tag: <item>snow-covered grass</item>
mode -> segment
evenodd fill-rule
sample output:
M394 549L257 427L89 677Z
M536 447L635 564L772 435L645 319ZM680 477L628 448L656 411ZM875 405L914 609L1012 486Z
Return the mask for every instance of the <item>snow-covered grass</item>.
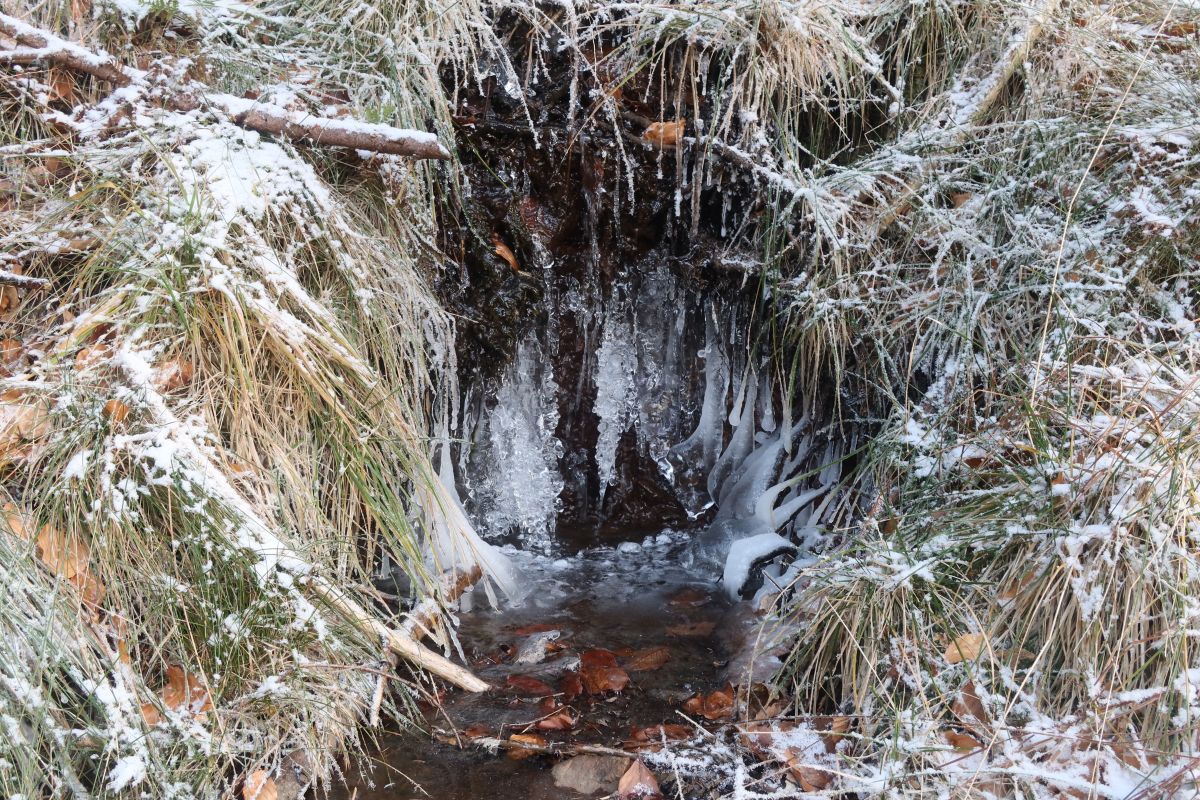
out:
M1200 60L1194 2L730 2L520 3L152 2L100 0L82 17L79 4L40 3L30 20L139 64L145 79L121 89L9 64L0 91L0 267L51 279L49 289L18 293L5 322L21 351L5 368L1 457L11 536L0 534L0 788L10 796L106 794L226 795L244 773L302 749L327 771L331 752L353 745L383 654L305 590L311 573L362 591L384 551L428 591L458 512L429 467L425 437L454 401L452 324L425 287L436 253L436 215L466 190L456 167L310 151L239 128L222 109L171 110L157 99L184 74L236 97L248 92L290 111L433 131L450 144L455 95L492 78L514 102L541 91L566 59L574 76L563 99L575 125L609 135L624 124L625 92L667 119L687 118L685 147L665 156L683 164L677 207L698 215L704 191L756 209L753 224L731 209L733 247L754 249L770 320L761 336L789 393L836 397L834 422L865 440L833 508L838 525L780 602L798 635L785 671L799 714L846 714L853 722L834 753L821 755L832 790L896 796L1122 796L1189 791L1198 737L1197 576L1200 336L1197 332ZM173 664L198 678L213 708L166 707L157 697ZM638 175L630 157L614 187L632 195ZM641 146L612 136L614 151Z
M237 95L250 85L289 110L402 124L399 103L434 97L425 88L394 80L365 101L352 95L324 108L305 93L306 77L339 62L337 46L289 39L304 20L238 5L95 4L94 14L72 17L70 4L41 8L28 19L147 70L122 89L40 65L9 67L0 89L3 267L50 280L44 289L19 292L6 310L0 449L6 525L0 526L0 680L0 793L7 797L90 796L223 797L234 793L247 773L264 769L282 788L296 763L328 780L336 753L355 753L381 675L391 672L382 644L320 589L331 585L386 614L370 583L382 563L398 565L435 610L441 570L465 560L474 541L430 464L427 430L453 394L453 327L428 290L437 188L427 167L390 156L307 157L287 143L240 127L221 105L183 112L159 101L187 77ZM381 702L403 716L422 679L400 672Z

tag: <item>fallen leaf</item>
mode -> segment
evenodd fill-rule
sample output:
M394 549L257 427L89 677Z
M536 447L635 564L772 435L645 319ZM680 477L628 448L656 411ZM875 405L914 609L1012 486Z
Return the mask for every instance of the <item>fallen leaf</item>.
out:
M710 595L693 587L684 587L669 597L670 605L678 607L699 607L708 603L711 599Z
M564 708L549 716L537 721L534 726L537 730L557 731L570 730L576 723L576 719L571 713L569 709Z
M945 652L944 657L948 663L953 664L963 661L974 661L983 651L986 644L986 636L981 633L971 633L958 636L951 643Z
M612 666L592 666L581 668L580 674L583 685L588 694L603 694L609 692L620 692L629 685L630 679L626 671L618 667Z
M29 518L17 505L10 501L5 501L2 507L3 514L6 526L12 534L24 540L28 540L30 537L29 530L31 526Z
M542 697L554 694L554 689L544 682L532 677L521 675L511 675L506 678L506 687L521 695L535 697Z
M0 286L0 320L8 321L14 317L19 306L19 295L17 289L10 285Z
M698 621L700 622L686 623L667 627L666 632L669 636L676 637L701 637L711 635L715 627L715 622L711 621Z
M191 362L180 358L167 359L158 369L152 381L153 385L161 392L170 393L185 387L190 384L194 376L195 368Z
M618 664L616 655L609 650L599 649L591 649L583 652L580 657L580 661L581 667L593 667L597 666L612 667L616 667Z
M633 728L629 739L623 743L623 748L631 750L648 750L656 752L662 749L664 740L669 741L685 740L690 738L692 734L692 728L679 724L663 724L642 728Z
M724 719L732 716L734 700L734 689L729 685L706 695L698 694L684 702L684 710L690 714L698 714L710 720Z
M247 775L243 784L242 793L243 800L277 800L278 794L276 784L266 771L259 769Z
M525 745L531 745L535 747L545 747L547 743L546 739L540 735L536 734L513 734L509 737L509 741ZM521 747L515 747L507 750L507 757L513 760L522 760L538 754L537 749L528 749Z
M120 424L127 418L131 408L121 400L113 399L109 399L103 407L102 412L105 417L115 423Z
M973 730L980 732L980 725L985 726L990 725L990 716L976 690L973 681L968 681L964 686L958 697L951 703L951 709L960 722Z
M99 343L94 345L83 347L76 354L74 361L74 365L77 370L82 370L96 365L109 358L111 354L111 349L107 344Z
M87 545L79 538L66 536L51 525L43 525L39 530L37 541L39 557L54 574L69 580L87 571L89 555Z
M521 274L518 260L512 250L501 238L496 232L491 235L491 242L493 245L495 253L503 259L510 267L515 274Z
M491 731L489 727L480 723L474 723L463 730L462 735L467 738L472 739L487 737L491 735Z
M684 133L686 125L686 119L681 119L670 122L663 121L651 123L642 134L642 138L647 142L664 147L677 145Z
M560 691L564 698L569 701L581 695L584 690L581 678L578 672L568 671L563 674L560 680Z
M22 351L22 344L19 340L11 338L0 339L0 361L7 363L14 361L19 357Z
M180 665L170 665L167 670L167 684L160 693L164 705L171 710L185 710L196 716L202 716L213 707L207 690L199 677L187 673Z
M974 737L967 734L955 731L946 731L943 735L948 743L957 750L964 751L972 751L980 749L983 747L982 743Z
M951 202L954 208L960 208L972 199L973 194L965 192L959 192L951 194Z
M671 650L665 646L657 646L635 652L626 662L625 667L629 672L647 671L659 669L671 658Z
M641 760L637 759L629 767L621 778L618 784L618 797L622 800L657 800L663 797L657 780L654 775Z

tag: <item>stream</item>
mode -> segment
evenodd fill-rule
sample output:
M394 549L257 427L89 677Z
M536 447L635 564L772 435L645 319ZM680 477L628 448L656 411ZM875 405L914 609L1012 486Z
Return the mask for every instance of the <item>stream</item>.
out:
M680 710L689 697L724 687L726 666L748 621L722 594L683 566L687 535L667 530L612 547L592 547L559 559L506 548L528 581L529 594L521 604L494 609L485 606L460 613L459 641L474 672L496 688L483 694L447 693L441 709L429 712L425 721L435 737L414 733L384 736L370 767L347 774L347 785L334 792L336 800L528 798L570 798L613 793L624 763L615 758L585 756L582 764L614 770L612 775L601 775L593 792L581 792L588 784L553 767L566 761L519 751L491 753L470 743L472 737L540 736L545 744L591 745L636 751L664 724L672 737L705 737L695 718ZM611 658L618 666L616 672L600 672L612 681L610 691L587 685L589 662ZM538 721L550 719L550 726L574 722L565 730L538 728ZM571 684L582 671L585 681ZM626 675L629 683L616 691Z

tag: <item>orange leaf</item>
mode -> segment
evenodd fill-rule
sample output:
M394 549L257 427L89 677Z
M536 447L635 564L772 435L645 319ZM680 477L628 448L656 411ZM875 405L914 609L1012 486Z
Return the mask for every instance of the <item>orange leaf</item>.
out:
M45 525L38 531L37 543L40 558L55 575L69 580L87 571L89 554L87 547L82 541L74 537L69 538L50 525Z
M194 376L195 369L193 363L180 358L174 358L163 362L152 381L154 386L163 393L169 393L185 387L190 384Z
M964 751L974 751L982 748L982 743L974 737L967 734L954 731L946 731L943 735L948 743L957 750Z
M603 694L609 692L621 692L630 682L628 673L619 667L601 666L597 665L582 668L580 674L584 687L588 694Z
M569 709L562 709L551 715L538 721L534 727L539 730L544 730L557 731L568 730L574 727L576 720Z
M944 657L948 663L953 664L963 661L972 661L978 658L985 648L986 644L986 636L981 633L970 633L958 636L951 643L945 652Z
M733 711L734 691L732 685L728 685L707 695L698 694L687 700L684 704L684 710L692 714L699 714L710 720L716 720L731 717Z
M661 749L663 740L684 740L690 738L692 734L692 729L684 725L678 724L662 724L640 729L634 728L629 739L623 743L623 748L631 750L650 750L656 752Z
M580 661L581 667L594 667L598 666L607 667L616 667L618 664L615 654L608 650L600 649L591 649L583 652L580 657Z
M571 700L582 694L584 689L579 673L572 671L568 671L563 674L560 682L560 690L563 696L567 700Z
M160 693L163 703L168 709L175 710L183 709L197 716L202 716L213 707L209 693L197 676L191 675L178 665L170 665L167 670L167 684Z
M259 769L247 775L243 784L242 793L243 800L277 800L277 788L274 781L265 770Z
M496 232L491 235L491 243L493 244L495 253L501 257L510 267L514 273L521 274L518 260L512 250L500 237Z
M2 509L6 524L11 533L19 538L25 540L29 540L29 521L26 515L11 501L7 501L3 505Z
M645 141L664 147L677 145L682 137L686 126L686 119L681 119L671 122L656 122L649 124L641 136Z
M12 338L0 339L0 361L7 363L16 360L20 355L22 351L22 345L20 341Z
M622 800L652 800L663 797L656 776L645 766L641 759L636 759L622 776L618 785L618 797Z
M103 407L102 412L105 417L118 424L124 422L128 415L130 410L128 404L116 399L109 399Z
M513 734L508 738L511 742L540 747L544 747L547 743L545 738L537 734ZM507 756L513 760L522 760L538 754L537 750L518 747L508 750Z

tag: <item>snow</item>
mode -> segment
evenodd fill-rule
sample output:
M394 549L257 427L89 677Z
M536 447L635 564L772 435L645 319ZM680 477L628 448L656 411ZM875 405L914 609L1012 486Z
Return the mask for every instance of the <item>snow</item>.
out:
M730 545L725 565L722 583L730 599L738 599L741 591L749 576L751 568L755 562L773 553L784 551L794 551L795 545L773 531L739 539Z
M141 755L127 755L118 760L109 771L108 776L107 789L111 792L117 793L140 783L146 777L147 769L144 759Z

